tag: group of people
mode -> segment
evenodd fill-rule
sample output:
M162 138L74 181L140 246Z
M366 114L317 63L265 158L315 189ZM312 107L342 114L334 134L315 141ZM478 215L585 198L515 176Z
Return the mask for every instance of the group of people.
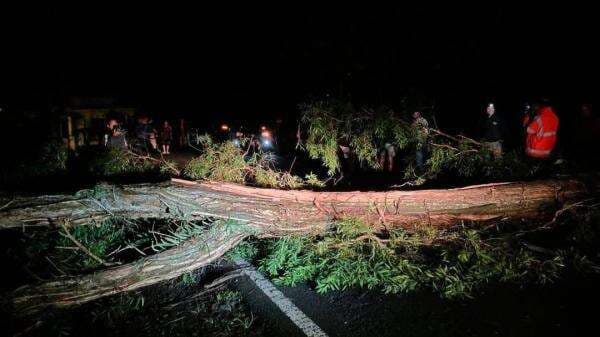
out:
M550 159L557 144L560 120L553 107L549 104L547 100L542 100L533 106L526 103L523 113L522 122L522 126L524 138L524 152L527 157L538 159ZM492 152L496 158L502 157L503 148L503 125L496 113L494 104L490 103L486 108L487 117L484 128L484 139L485 143Z
M522 118L522 137L519 142L524 150L524 154L528 157L537 160L546 160L560 155L557 150L559 124L560 120L553 106L546 100L542 99L535 104L526 104ZM508 134L502 120L498 115L494 103L489 103L485 109L486 116L482 128L483 143L490 151L496 159L501 158L504 150L504 137ZM575 147L580 148L592 143L591 139L597 139L600 135L600 120L593 117L591 104L583 104L577 122L577 130L572 138L578 143ZM414 150L415 160L414 159L415 168L419 170L423 168L426 160L427 150L427 142L430 131L428 122L418 111L413 113L411 126L416 135L416 142ZM393 172L396 153L395 146L391 143L385 143L378 154L379 163L381 168L389 172ZM345 158L349 157L349 148L340 147ZM559 157L557 163L563 160Z
M164 155L170 154L170 149L173 139L173 131L169 122L165 120L158 129L154 127L151 119L145 116L139 117L135 126L134 132L131 138L133 142L128 142L127 131L121 125L116 118L108 118L106 126L106 132L104 138L104 144L106 147L115 148L123 150L127 149L131 149L139 153L159 152Z

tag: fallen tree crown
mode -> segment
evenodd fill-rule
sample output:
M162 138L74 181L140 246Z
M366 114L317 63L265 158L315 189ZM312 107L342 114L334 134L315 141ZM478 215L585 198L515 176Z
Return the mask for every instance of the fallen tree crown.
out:
M54 226L68 221L71 226L113 216L133 218L212 218L235 220L240 226L227 226L220 224L180 245L134 262L97 271L91 274L25 286L16 290L12 296L16 311L23 314L35 312L49 306L63 307L86 302L123 291L128 291L180 276L185 272L205 266L220 257L248 236L275 237L323 233L337 219L356 218L372 226L412 229L420 226L449 227L463 220L477 222L507 218L542 218L553 213L564 202L581 198L586 192L582 184L573 180L553 180L490 184L440 190L368 192L338 192L288 191L256 188L231 184L196 182L173 179L170 184L160 185L107 186L110 192L98 197L82 195L47 196L16 199L14 203L0 212L0 229L34 226Z

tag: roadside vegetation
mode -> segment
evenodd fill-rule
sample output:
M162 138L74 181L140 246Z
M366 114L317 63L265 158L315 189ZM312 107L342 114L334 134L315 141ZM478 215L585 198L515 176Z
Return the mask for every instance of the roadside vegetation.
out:
M374 231L371 227L352 220L337 222L327 235L312 237L290 237L274 240L251 241L236 248L231 254L252 260L259 265L259 269L279 284L291 286L301 283L313 284L317 292L323 293L352 288L360 288L394 294L412 293L422 291L431 291L449 299L465 299L475 297L479 291L485 291L486 287L501 283L510 283L518 286L552 284L568 273L595 274L600 273L598 243L600 232L598 225L600 214L592 205L578 205L568 211L560 214L553 222L534 230L522 230L524 224L508 223L498 223L481 230L472 229L465 223L448 230L441 231L431 228L423 228L416 231L394 230L384 233ZM553 246L548 248L548 242L553 242Z
M112 148L84 148L75 153L69 154L64 143L58 140L53 140L46 143L37 150L35 156L7 163L0 168L0 187L15 188L22 188L26 186L36 187L57 184L63 185L63 188L71 188L82 183L106 180L127 182L134 181L148 181L163 180L171 176L175 176L180 174L178 167L175 163L164 158L155 156L138 154L131 151Z
M199 141L201 154L189 162L183 171L183 176L189 179L214 181L246 184L255 186L284 189L317 188L325 188L325 183L312 173L307 174L304 178L292 174L288 171L281 171L277 169L270 154L259 151L252 151L249 138L241 141L239 147L230 141L218 143L213 141L209 135L201 136Z
M320 293L355 288L361 288L395 294L433 291L443 298L462 299L474 297L488 286L500 283L509 283L517 285L537 284L542 285L556 282L566 273L598 273L600 260L598 245L600 238L600 213L592 201L568 206L559 212L553 220L541 226L530 226L517 222L497 222L477 231L468 223L458 224L450 229L440 230L426 226L411 230L396 229L382 232L353 219L334 222L327 234L315 236L291 236L278 239L249 239L228 253L229 258L240 257L255 262L259 269L279 284L291 286L301 283L310 283ZM191 221L181 220L131 220L119 218L110 218L104 221L87 225L70 226L66 224L55 230L40 229L11 234L18 238L18 244L3 252L3 258L19 267L19 283L82 273L129 262L171 248L211 230L216 220ZM189 275L183 275L183 282L193 284L197 280ZM229 226L242 226L232 221Z
M339 154L340 145L350 147L351 160L363 169L381 170L378 154L386 143L393 145L400 155L405 184L410 186L421 185L427 182L470 179L482 182L507 179L516 180L537 177L545 165L527 160L516 151L506 153L500 158L495 158L490 150L483 143L462 135L451 135L439 130L432 123L426 134L413 125L411 114L431 105L426 102L410 102L407 98L402 106L396 110L385 106L375 107L357 107L348 102L332 99L314 101L300 105L301 115L300 126L302 140L298 145L306 150L310 157L321 161L329 176L339 175L342 170L342 160ZM415 150L419 146L427 154L424 168L415 168Z

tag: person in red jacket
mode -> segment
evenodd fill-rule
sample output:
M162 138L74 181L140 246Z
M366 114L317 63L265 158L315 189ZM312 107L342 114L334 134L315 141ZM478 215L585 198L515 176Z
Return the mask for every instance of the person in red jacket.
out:
M526 147L525 151L528 156L533 158L546 159L550 157L550 155L556 144L557 138L557 133L559 125L559 119L551 106L546 102L541 102L537 109L535 115L532 120L527 116L525 117L524 126L526 129Z

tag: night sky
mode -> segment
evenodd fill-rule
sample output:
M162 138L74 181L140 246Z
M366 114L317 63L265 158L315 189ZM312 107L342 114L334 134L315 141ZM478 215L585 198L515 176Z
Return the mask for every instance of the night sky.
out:
M275 6L237 5L232 3L219 8L205 6L164 8L160 5L131 7L100 5L95 7L23 8L2 12L2 86L0 104L18 108L59 104L72 95L110 96L158 115L183 115L200 121L205 116L223 113L233 116L290 116L299 102L328 93L334 96L349 97L358 104L397 104L404 95L421 94L435 99L442 120L455 121L481 113L485 100L496 99L500 111L515 111L522 100L545 95L562 102L593 101L597 79L598 42L593 9L542 5L535 7L452 6L367 8L362 6Z

